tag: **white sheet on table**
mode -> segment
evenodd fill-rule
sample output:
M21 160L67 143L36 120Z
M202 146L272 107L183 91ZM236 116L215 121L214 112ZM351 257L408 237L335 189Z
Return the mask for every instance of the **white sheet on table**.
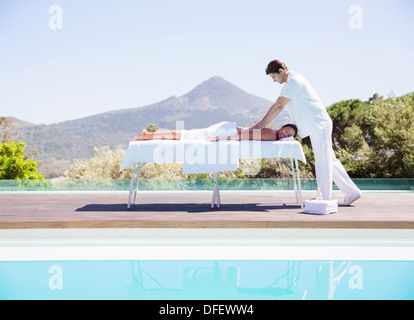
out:
M285 139L287 140L269 141L240 141L239 151L239 155L240 159L268 158L294 158L306 163L306 159L301 146L299 142L293 139Z
M219 143L215 142L185 143L184 159L181 159L183 172L184 174L197 173L209 173L231 171L236 171L239 165L238 148L237 141L224 141Z
M264 158L294 158L306 163L306 160L301 146L299 142L293 140L281 141L221 141L217 142L203 141L150 140L152 141L131 141L120 167L120 171L139 162L168 163L179 161L182 163L184 173L208 173L230 171L235 171L238 167L239 163L239 159Z
M193 140L195 141L158 140L153 140L149 141L131 141L120 167L120 171L136 163L143 162L166 163L172 163L178 161L182 163L183 173L209 173L216 172L233 171L238 168L238 141L224 141L216 142Z

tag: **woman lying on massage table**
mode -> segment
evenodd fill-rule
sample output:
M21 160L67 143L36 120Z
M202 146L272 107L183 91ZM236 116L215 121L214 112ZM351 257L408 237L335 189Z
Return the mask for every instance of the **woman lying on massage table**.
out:
M211 141L226 140L248 140L269 141L273 141L289 137L297 137L297 127L292 124L286 124L278 130L273 130L269 128L261 129L253 132L249 132L249 128L236 127L237 131L237 135L225 136L211 136L211 130L208 128L204 129L184 130L171 130L155 132L148 132L145 128L138 136L133 139L133 141L158 140L205 140L207 139Z

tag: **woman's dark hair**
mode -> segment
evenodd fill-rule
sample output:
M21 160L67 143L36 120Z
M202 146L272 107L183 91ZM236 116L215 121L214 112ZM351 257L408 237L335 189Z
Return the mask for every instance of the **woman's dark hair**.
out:
M281 68L285 70L289 70L288 69L285 64L281 61L277 60L272 60L268 65L266 69L266 75L268 75L271 73L279 73L279 69Z
M292 124L286 124L282 126L282 128L285 127L291 127L295 132L294 138L296 138L298 133L298 130L296 125Z

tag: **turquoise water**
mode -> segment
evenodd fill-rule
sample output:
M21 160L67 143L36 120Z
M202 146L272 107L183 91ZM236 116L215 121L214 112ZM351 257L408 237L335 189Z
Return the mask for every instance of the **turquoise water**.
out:
M122 191L129 191L130 183L129 179L110 180L64 179L54 179L50 180L0 180L0 192L29 191L100 191L113 192ZM141 179L139 183L139 189L142 191L211 191L213 188L213 179ZM262 191L293 190L293 181L290 179L219 179L220 190ZM410 192L414 192L414 179L352 179L361 190L379 190ZM302 190L316 190L316 183L315 179L301 179ZM334 184L334 190L338 190Z
M414 261L298 261L293 261L50 261L28 262L0 262L0 299L111 299L202 300L259 300L296 299L400 299L409 300L414 299Z

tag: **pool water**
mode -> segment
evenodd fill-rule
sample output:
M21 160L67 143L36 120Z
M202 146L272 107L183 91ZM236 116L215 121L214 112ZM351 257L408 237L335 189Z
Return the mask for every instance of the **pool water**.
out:
M109 299L174 300L222 299L226 300L331 299L400 299L409 300L414 299L414 261L357 261L340 260L328 261L292 260L238 261L212 260L194 261L188 260L126 261L18 261L0 262L0 299Z

